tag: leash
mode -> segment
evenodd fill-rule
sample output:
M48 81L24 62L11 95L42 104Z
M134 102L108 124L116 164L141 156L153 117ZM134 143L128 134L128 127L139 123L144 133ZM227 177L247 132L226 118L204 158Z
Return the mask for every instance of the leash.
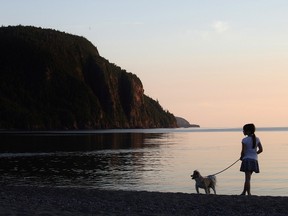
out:
M216 175L215 176L225 171L231 167L239 161L241 159L237 159L236 161L226 168L212 175Z

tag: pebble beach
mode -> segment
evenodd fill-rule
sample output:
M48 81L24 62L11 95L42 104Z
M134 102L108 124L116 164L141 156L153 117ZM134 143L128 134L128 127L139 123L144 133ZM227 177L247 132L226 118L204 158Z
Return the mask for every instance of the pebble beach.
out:
M25 186L0 186L0 215L40 215L44 216L51 215L112 215L144 215L163 215L167 216L184 215L228 215L232 216L241 215L251 215L255 216L260 215L288 215L288 197L256 196L224 195L211 195L199 194L177 193L149 192L141 191L113 191L93 189L73 188L41 187Z

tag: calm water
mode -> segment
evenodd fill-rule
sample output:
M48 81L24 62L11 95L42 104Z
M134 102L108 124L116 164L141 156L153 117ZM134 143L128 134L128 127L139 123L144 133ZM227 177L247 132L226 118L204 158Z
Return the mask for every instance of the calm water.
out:
M214 174L229 166L239 158L241 147L242 132L241 128L217 129L189 128L186 129L113 130L72 132L37 133L31 134L26 133L14 134L8 134L0 133L0 180L2 184L23 185L42 185L72 187L85 187L109 189L138 190L195 193L195 182L189 178L194 169L198 169L202 175ZM288 192L288 128L259 128L256 133L260 138L265 151L259 156L260 173L252 175L252 194L258 195L287 196ZM217 176L217 194L241 194L245 174L239 171L240 161L229 169Z

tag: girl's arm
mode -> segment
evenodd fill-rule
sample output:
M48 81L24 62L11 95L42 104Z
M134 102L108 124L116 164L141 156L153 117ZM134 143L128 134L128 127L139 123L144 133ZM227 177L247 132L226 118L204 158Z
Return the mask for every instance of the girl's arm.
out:
M258 147L258 148L257 154L261 154L259 153L263 152L263 148L261 142L259 142Z
M246 147L242 142L242 147L240 159L241 161L243 158L245 153L245 149Z

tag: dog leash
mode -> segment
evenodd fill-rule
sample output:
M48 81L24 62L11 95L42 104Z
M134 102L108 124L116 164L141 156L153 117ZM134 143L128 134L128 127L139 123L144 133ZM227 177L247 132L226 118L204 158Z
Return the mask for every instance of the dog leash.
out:
M222 170L221 171L214 174L212 175L217 175L225 171L231 167L239 161L241 159L237 159L235 162L226 168Z

